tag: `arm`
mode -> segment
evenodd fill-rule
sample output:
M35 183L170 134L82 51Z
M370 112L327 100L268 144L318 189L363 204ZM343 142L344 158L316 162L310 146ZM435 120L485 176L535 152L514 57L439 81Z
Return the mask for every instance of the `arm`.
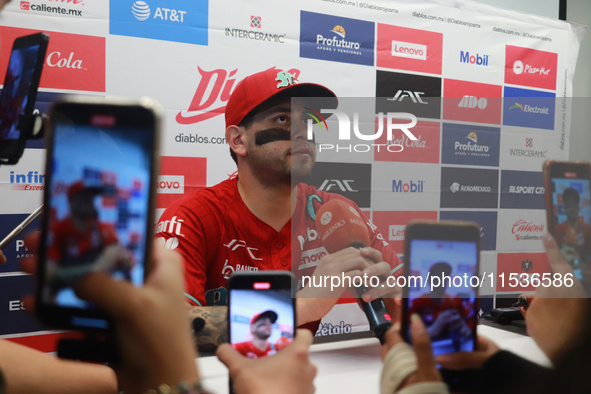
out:
M55 357L21 345L4 340L0 340L0 368L3 372L6 380L6 392L13 394L39 393L44 394L76 394L84 392L90 394L114 394L118 392L116 375L111 368L101 365L62 360Z
M197 333L193 332L193 337L195 341L195 345L201 355L213 355L215 351L220 344L228 342L227 317L227 306L198 307L187 304L187 309L191 323L196 318L200 318L205 321L205 325L202 330Z

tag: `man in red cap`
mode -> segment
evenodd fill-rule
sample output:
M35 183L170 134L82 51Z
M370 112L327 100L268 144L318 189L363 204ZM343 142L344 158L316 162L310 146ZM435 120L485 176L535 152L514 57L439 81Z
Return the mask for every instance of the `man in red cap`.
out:
M251 340L233 344L234 348L243 355L249 358L259 358L269 356L275 354L277 350L276 346L269 342L268 339L272 334L273 324L277 321L278 317L277 313L271 310L267 310L253 316L250 322L250 331L252 336Z
M175 201L162 215L155 236L170 248L178 250L185 258L187 298L193 304L192 315L208 322L198 338L200 349L206 352L225 338L219 333L226 329L226 308L211 307L227 304L227 280L232 273L242 271L275 270L292 270L300 275L339 275L356 276L365 274L384 278L396 271L401 272L402 263L373 226L368 226L371 236L371 247L358 250L350 247L329 256L315 232L315 204L322 204L334 198L345 200L365 217L354 203L339 195L322 192L301 182L311 173L316 157L315 143L307 139L307 106L312 106L307 98L325 98L335 108L337 99L332 91L318 84L301 83L289 72L272 68L247 77L237 85L225 108L226 138L238 170L237 176ZM319 291L308 286L298 291L297 325L312 323L309 327L315 333L319 321L336 303L344 288L334 293ZM374 289L363 294L366 301L382 296ZM301 256L315 255L314 264L302 264Z

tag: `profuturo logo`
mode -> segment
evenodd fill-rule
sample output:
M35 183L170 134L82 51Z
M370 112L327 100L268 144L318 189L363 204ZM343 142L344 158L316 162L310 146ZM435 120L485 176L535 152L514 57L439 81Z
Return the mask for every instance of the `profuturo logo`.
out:
M132 13L135 18L140 21L144 21L148 19L151 15L151 11L149 5L143 1L136 1L132 6Z
M345 38L346 34L345 30L341 25L337 25L330 31L333 33L341 37L341 38Z
M478 138L476 133L475 132L471 132L465 137L468 139L474 142L475 143L477 143Z
M316 45L325 45L329 47L335 48L350 49L359 50L361 47L361 43L354 41L349 41L345 40L346 34L344 27L340 25L336 25L329 31L338 37L326 38L321 34L317 34L316 41Z

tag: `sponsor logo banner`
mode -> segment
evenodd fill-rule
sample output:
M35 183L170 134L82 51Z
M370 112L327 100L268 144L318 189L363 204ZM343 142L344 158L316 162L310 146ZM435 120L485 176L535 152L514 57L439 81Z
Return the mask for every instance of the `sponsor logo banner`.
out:
M225 27L225 36L235 38L242 40L246 39L249 40L283 44L285 41L286 33L267 32L263 27L262 16L251 15L244 21L250 23L245 23L239 27Z
M489 63L489 59L490 55L488 54L480 53L476 51L460 50L459 55L459 63L463 64L467 64L482 67L488 67Z
M434 74L441 74L442 66L442 50L443 34L421 30L382 24L378 24L377 32L377 58L376 62L378 67L380 67L422 72Z
M354 19L301 11L300 42L300 57L366 65L374 65L374 23Z
M549 158L549 147L551 143L549 140L549 136L514 133L505 132L504 129L502 138L504 143L501 145L500 160L506 168L517 168L525 170L532 170L536 171L542 168L543 162Z
M544 210L501 210L499 213L499 228L498 232L499 250L508 251L543 251L542 236L547 231L546 224L546 214Z
M502 105L501 98L502 90L501 86L450 79L444 79L444 86L443 119L481 123L496 124L501 124L501 113Z
M337 163L317 162L310 177L306 179L306 183L313 186L322 191L340 194L355 202L361 208L366 208L370 207L371 195L371 176L372 168L370 164L347 163Z
M157 181L157 193L156 208L166 208L174 201L180 198L203 188L206 186L206 158L181 157L161 156L160 175Z
M46 88L76 90L86 91L105 92L105 38L92 36L72 34L48 31L50 37L44 66L40 82L40 88ZM16 37L37 33L37 30L24 29L7 27L0 27L0 69L6 70L13 42Z
M480 226L481 240L481 250L496 250L497 228L497 212L458 211L440 211L440 220L458 220L475 222Z
M40 228L40 217L37 217L32 223L28 225L25 231L20 234L2 250L7 259L6 263L0 266L0 273L15 272L21 271L17 260L26 257L30 257L30 254L24 243L24 238L29 232L37 230ZM30 215L27 214L5 214L0 216L0 239L3 239L24 220Z
M24 276L14 276L0 277L0 288L3 290L0 293L0 320L3 324L0 324L0 335L12 334L39 331L43 329L34 316L26 311L21 301L24 296L35 293L35 279L31 276L28 275Z
M442 128L442 163L449 164L457 164L487 166L499 166L500 139L500 128L458 124L443 123Z
M386 240L398 254L404 253L405 228L409 221L417 219L430 220L437 220L437 211L373 211L372 222L377 226L380 233L384 236Z
M85 4L85 0L44 0L40 1L30 0L21 0L19 4L19 9L26 12L33 11L37 13L42 13L52 17L59 16L80 17L84 17L83 12Z
M499 174L498 170L459 168L441 167L441 208L498 208L498 178Z
M537 276L540 281L544 273L549 273L549 265L547 257L545 253L498 253L497 262L497 283L496 290L500 292L509 292L536 290L531 284L531 279Z
M208 45L208 0L149 0L145 1L139 0L110 0L110 34L155 39L201 45Z
M409 162L426 163L439 163L440 141L440 122L418 121L416 125L412 129L412 134L418 139L412 140L403 133L396 135L393 140L388 141L385 134L376 140L376 144L390 144L402 146L403 150L394 154L385 149L375 150L375 161ZM376 118L377 123L380 118ZM404 121L400 120L401 124Z
M555 109L556 97L554 93L543 92L517 88L504 87L503 118L503 124L516 126L545 129L551 130L554 129L555 117Z
M420 118L427 118L440 119L441 93L441 78L377 70L376 75L376 113L383 112L409 112Z
M533 209L545 209L544 189L544 181L542 172L515 171L507 170L501 171L501 189L500 208Z
M528 48L506 45L505 83L539 88L551 90L556 90L557 62L557 53L542 51Z
M372 186L375 191L372 195L372 209L382 211L393 210L400 211L404 210L413 211L437 210L439 206L438 198L440 189L439 168L439 164L374 162L372 169Z

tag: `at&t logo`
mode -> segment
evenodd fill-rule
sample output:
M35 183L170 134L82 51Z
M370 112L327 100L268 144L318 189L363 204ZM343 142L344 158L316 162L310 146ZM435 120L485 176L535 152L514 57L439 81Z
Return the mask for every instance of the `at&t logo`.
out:
M153 19L158 19L182 23L184 22L184 18L186 11L172 9L170 8L157 7L154 13ZM149 5L143 1L136 1L132 6L131 10L133 15L137 20L141 21L145 21L150 18L151 14L151 10Z

